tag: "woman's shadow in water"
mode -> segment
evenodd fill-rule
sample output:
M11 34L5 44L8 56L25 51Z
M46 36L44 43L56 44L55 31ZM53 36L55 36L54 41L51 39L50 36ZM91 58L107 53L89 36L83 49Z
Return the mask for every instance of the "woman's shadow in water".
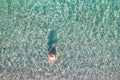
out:
M56 30L51 30L48 37L48 41L47 46L48 44L48 51L49 51L53 44L57 45L57 34Z

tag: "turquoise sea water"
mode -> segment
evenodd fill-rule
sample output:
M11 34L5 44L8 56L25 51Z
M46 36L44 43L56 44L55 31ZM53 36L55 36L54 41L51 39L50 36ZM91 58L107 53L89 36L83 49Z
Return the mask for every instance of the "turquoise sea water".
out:
M0 0L0 80L120 80L120 0ZM49 35L52 30L55 30L57 33L57 44L59 47L59 56L56 62L53 64L48 63L47 58Z

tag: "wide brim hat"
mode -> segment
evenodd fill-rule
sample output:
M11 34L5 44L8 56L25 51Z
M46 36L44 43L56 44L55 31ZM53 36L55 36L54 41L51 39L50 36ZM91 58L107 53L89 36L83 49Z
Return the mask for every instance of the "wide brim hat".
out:
M49 56L48 54L48 60L51 64L52 63L56 60L56 58L54 54L50 54Z

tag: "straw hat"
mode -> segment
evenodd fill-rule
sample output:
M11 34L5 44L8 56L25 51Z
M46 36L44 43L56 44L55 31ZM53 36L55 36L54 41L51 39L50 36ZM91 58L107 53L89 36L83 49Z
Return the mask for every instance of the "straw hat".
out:
M56 58L54 54L50 54L49 59L53 61L54 59L55 61L55 57Z
M48 54L48 60L51 64L52 63L56 60L56 58L54 54L50 54L49 56Z

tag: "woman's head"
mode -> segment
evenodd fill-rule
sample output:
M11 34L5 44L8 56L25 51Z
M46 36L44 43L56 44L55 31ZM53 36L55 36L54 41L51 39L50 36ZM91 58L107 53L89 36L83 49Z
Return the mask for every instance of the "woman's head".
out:
M49 56L48 54L48 60L51 64L52 63L56 60L56 58L54 54L50 54Z
M49 59L51 60L55 60L55 55L54 54L50 54Z

